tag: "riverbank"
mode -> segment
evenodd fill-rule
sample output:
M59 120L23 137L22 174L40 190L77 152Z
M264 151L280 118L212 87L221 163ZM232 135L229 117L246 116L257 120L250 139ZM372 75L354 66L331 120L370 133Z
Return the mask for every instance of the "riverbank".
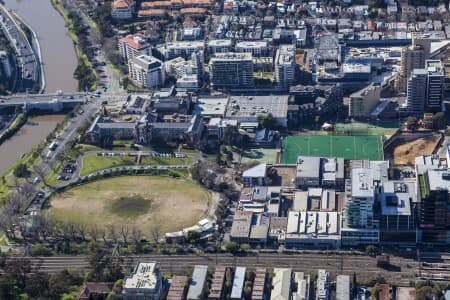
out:
M20 113L22 114L17 115L14 120L7 129L0 134L0 145L19 131L21 127L25 124L27 120L27 115L24 113Z
M61 2L58 0L52 0L51 3L52 5L58 12L63 18L70 37L73 43L78 62L78 65L81 65L92 70L94 70L86 55L82 51L79 45L79 39L75 32L74 27L73 21L69 18L67 10L63 7ZM93 91L97 89L96 83L94 79L94 83L90 86L90 90Z

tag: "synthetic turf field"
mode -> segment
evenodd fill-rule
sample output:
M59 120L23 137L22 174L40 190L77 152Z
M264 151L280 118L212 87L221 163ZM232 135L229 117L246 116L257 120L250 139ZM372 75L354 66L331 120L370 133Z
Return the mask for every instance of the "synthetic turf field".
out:
M383 160L383 144L380 136L291 136L284 138L283 143L282 163L287 164L295 164L298 156L300 155L330 157L339 157L349 159L358 159Z

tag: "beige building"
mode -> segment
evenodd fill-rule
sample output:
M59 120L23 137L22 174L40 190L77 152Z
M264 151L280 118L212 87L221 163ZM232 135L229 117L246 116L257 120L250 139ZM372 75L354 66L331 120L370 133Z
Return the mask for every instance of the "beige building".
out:
M376 107L380 100L381 86L372 84L371 85L350 95L348 99L349 115L351 117L365 117Z
M411 45L411 46L404 48L401 53L401 67L397 82L397 89L402 92L406 92L407 85L407 81L411 74L414 69L419 69L424 68L425 62L425 51L423 47L419 45Z

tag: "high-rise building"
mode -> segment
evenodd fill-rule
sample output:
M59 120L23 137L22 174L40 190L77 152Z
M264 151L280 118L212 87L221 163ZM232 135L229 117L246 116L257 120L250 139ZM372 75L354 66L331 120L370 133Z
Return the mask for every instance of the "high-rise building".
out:
M425 63L425 69L415 69L408 80L407 89L407 108L409 113L419 116L423 115L424 111L433 112L441 111L443 95L444 74L442 62L439 60L427 60Z
M420 69L424 68L425 64L425 51L423 47L419 45L413 45L402 49L401 55L401 67L399 75L397 79L397 87L399 91L404 92L407 90L407 82L410 76L414 69Z
M427 70L423 69L415 69L408 80L407 87L407 109L409 113L418 116L422 116L424 112L427 95L426 87L427 85L427 74L428 76Z
M364 117L368 116L377 105L380 100L381 87L379 85L371 84L371 85L363 89L351 94L348 99L349 116L354 117Z
M250 88L254 86L253 73L253 68L252 55L249 53L216 53L210 60L209 64L210 72L210 81L213 88Z
M349 181L346 185L347 200L345 206L345 217L346 225L351 228L377 228L377 223L374 219L374 213L373 209L375 193L372 170L368 168L353 168L351 172L351 184Z
M142 34L138 33L139 34L129 35L119 40L118 45L119 51L122 56L125 60L127 62L136 57L142 55L152 55L151 45L147 41Z
M296 60L295 53L296 49L295 46L289 45L280 45L280 46L276 54L275 60L274 65L275 63L275 80L280 88L287 90L294 83L295 77Z
M159 60L154 57L145 55L142 55L132 59L129 63L129 77L133 83L140 87L148 88L161 86L164 85L165 79L165 72L163 62Z
M426 111L437 112L441 111L442 105L443 94L444 74L442 62L439 60L428 60L425 62L428 75L427 82L427 94Z

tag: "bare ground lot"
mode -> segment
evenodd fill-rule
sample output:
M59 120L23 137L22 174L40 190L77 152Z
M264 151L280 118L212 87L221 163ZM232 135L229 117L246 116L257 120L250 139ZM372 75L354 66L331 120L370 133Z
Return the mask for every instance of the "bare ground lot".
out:
M399 145L395 147L393 154L394 154L394 165L414 165L416 156L427 155L432 154L432 153L440 139L440 134L434 134L434 135L422 138L419 138L413 141L404 143Z
M167 177L147 176L130 176L105 179L79 186L54 196L50 200L50 207L46 212L58 220L78 223L83 223L90 227L96 224L100 227L106 227L113 223L118 226L126 225L130 228L135 227L139 228L147 238L151 238L152 228L158 228L160 233L179 230L194 224L204 215L207 209L210 196L209 192L189 180L175 179ZM129 197L143 197L151 200L151 205L146 213L119 213L113 206L117 199Z

